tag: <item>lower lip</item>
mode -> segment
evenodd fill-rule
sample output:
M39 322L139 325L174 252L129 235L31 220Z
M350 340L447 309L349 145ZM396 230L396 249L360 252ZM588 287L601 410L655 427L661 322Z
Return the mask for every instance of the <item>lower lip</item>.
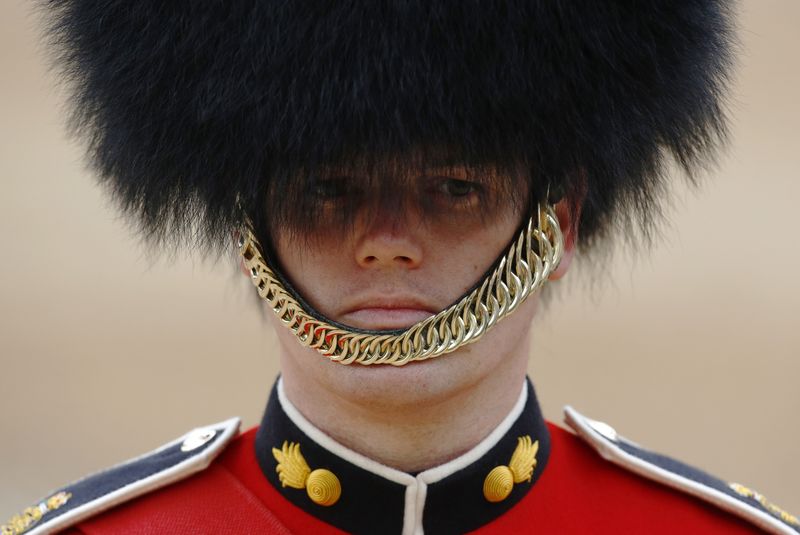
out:
M430 312L425 310L399 308L395 309L373 308L365 308L356 310L343 315L340 322L357 328L371 330L398 330L407 328L434 315Z

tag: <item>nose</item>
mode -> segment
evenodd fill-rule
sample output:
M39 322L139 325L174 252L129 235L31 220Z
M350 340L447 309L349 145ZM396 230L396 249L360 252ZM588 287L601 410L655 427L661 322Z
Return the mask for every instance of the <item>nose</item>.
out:
M423 248L419 238L408 223L403 218L391 217L382 218L378 216L368 224L357 242L355 249L356 261L360 267L371 268L402 267L408 269L418 268L421 263L423 256Z

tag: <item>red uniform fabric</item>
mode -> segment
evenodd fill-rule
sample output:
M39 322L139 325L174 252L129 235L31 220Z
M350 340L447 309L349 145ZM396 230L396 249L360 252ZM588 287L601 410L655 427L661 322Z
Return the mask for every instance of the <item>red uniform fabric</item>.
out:
M759 529L745 521L700 500L640 477L602 459L575 435L549 423L553 448L549 461L540 479L523 500L508 512L474 532L487 535L524 533L589 534L724 534L729 535L761 533ZM286 500L264 477L253 453L255 429L251 429L237 438L217 460L204 472L101 514L80 524L71 532L89 535L170 533L175 534L263 533L281 535L290 533L307 534L341 534L340 530L322 522Z

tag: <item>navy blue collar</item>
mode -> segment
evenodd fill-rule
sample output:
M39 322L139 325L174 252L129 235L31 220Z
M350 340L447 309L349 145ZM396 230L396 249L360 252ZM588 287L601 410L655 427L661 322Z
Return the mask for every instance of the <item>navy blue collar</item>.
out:
M257 459L266 478L285 498L308 513L338 528L351 533L413 533L415 527L422 527L424 532L437 534L462 533L473 530L499 517L520 501L538 480L546 466L550 451L550 437L531 383L527 381L516 406L495 431L471 451L444 465L414 475L397 471L365 458L337 443L309 423L285 397L278 381L273 389L255 441ZM324 468L333 472L341 483L341 498L332 506L322 506L313 502L304 490L282 486L276 471L278 463L273 455L273 448L281 449L284 442L299 444L300 450L311 469ZM525 435L538 442L537 464L530 482L515 483L509 495L502 501L490 503L484 495L484 481L491 470L500 465L508 465L520 439Z

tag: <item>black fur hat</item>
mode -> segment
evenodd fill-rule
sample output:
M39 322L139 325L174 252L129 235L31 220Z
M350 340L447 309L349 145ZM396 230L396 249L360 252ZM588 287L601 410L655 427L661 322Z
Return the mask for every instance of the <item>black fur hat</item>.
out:
M689 174L709 160L725 134L722 96L731 62L732 17L724 0L457 0L281 1L270 0L44 0L57 57L74 89L74 127L89 144L91 161L123 207L151 237L200 238L207 246L223 243L246 215L259 227L288 223L298 227L314 223L315 187L323 169L359 167L388 185L413 167L441 161L524 171L508 181L507 193L529 203L555 191L585 195L579 230L584 242L600 236L610 223L636 216L646 222L664 185L666 157L672 156Z

